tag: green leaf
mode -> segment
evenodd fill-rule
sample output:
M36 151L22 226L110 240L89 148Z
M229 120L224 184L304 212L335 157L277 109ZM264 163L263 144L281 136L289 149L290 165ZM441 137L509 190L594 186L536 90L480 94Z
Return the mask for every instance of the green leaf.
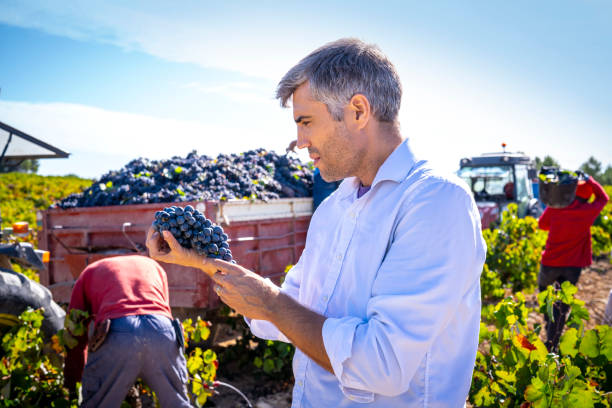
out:
M605 356L608 361L612 361L612 329L610 326L602 325L600 326L596 326L596 330L597 330L599 334L600 344L601 345L600 350L600 354Z
M268 374L275 372L275 367L274 360L269 358L264 360L263 367L264 372Z
M199 407L201 407L206 403L208 395L206 392L203 392L199 394L196 401Z
M177 175L178 174L182 173L183 170L181 166L176 166L178 167L175 167L174 171Z
M485 385L479 390L474 395L473 400L475 405L479 407L482 406L491 406L495 402L495 398L491 394L490 389Z
M539 400L544 396L544 392L543 392L545 385L538 377L532 377L531 384L526 387L524 396L526 401L535 402Z
M579 349L580 353L588 357L592 358L596 358L600 354L599 345L597 334L595 330L588 330L582 339Z
M217 359L216 353L209 349L207 349L204 353L203 355L203 359L206 364L210 364Z
M261 357L257 356L256 356L253 362L254 366L258 368L261 368L263 365L263 361Z
M580 382L573 387L569 395L569 402L568 406L572 407L589 408L594 408L594 396L592 391L588 389L585 383Z
M570 328L564 333L560 340L559 347L560 351L562 355L568 355L574 358L578 352L578 348L576 345L578 339L577 332L576 328Z
M70 334L68 330L62 330L62 336L61 338L63 342L67 348L72 349L78 345L78 341Z
M572 285L569 281L564 281L561 286L561 290L562 294L563 295L567 297L567 299L572 299L575 294L576 294L578 290L576 286Z
M507 371L502 370L498 370L494 372L496 376L504 381L509 382L515 382L516 378L515 374Z

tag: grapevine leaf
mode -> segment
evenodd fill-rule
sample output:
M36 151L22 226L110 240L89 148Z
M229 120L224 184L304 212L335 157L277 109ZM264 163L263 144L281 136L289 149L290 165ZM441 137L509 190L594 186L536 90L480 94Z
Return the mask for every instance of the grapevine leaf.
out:
M206 392L203 392L199 394L196 401L199 407L202 407L206 402L208 395Z
M592 358L596 358L600 353L599 346L599 342L597 336L597 332L594 330L588 330L584 335L579 348L580 353L588 357Z
M474 402L476 406L488 406L492 405L495 401L495 399L491 394L490 390L487 386L483 386L474 396Z
M275 367L274 360L269 358L267 358L266 360L265 358L263 365L263 369L265 373L270 374L274 372L275 371Z
M204 352L203 356L203 360L206 364L210 364L215 360L217 359L216 353L209 349L208 349Z
M506 382L507 382L511 383L516 381L516 377L514 373L507 371L502 370L498 370L494 372L496 376Z
M600 350L600 354L606 357L608 361L612 361L612 329L610 326L602 325L600 326L596 326L596 329L599 333L600 343L601 347Z
M256 356L253 362L254 366L257 368L262 368L263 365L263 361L261 357L257 356Z
M524 335L520 334L516 335L518 342L522 348L523 348L530 351L537 350L537 349Z
M593 394L591 390L588 389L587 385L582 382L575 385L572 389L569 396L569 406L573 407L590 408L594 408Z
M577 334L577 330L574 328L570 328L565 332L561 338L559 346L560 351L562 355L568 355L574 358L578 352L578 348L576 345L578 339Z
M524 396L527 401L531 402L535 402L539 400L544 396L544 392L543 392L545 385L538 377L533 377L530 384L526 387Z
M68 330L62 330L62 338L63 344L65 344L67 348L71 349L77 346L78 342L69 332Z

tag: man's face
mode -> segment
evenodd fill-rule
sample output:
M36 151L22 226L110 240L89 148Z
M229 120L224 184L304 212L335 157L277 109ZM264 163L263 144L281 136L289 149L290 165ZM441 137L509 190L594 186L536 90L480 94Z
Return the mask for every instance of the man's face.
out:
M355 171L358 167L362 156L354 137L352 137L343 121L335 121L324 103L314 100L311 94L309 84L304 82L293 94L293 113L297 128L297 148L308 148L310 157L314 162L315 167L319 168L322 178L328 182L338 180L355 175Z

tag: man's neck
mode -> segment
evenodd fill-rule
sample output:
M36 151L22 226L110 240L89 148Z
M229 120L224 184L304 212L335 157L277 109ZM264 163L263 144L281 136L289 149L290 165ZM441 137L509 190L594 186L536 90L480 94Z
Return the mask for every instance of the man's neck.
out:
M403 141L397 126L388 125L379 131L381 132L369 138L370 142L367 148L367 154L356 176L359 180L362 186L366 187L371 186L379 169L389 156Z

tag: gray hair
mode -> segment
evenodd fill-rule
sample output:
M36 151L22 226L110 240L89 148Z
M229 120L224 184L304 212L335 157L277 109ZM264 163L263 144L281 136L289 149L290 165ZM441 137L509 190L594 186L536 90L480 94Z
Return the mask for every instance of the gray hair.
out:
M402 89L399 77L393 65L375 44L367 44L355 38L345 38L324 45L304 58L286 73L277 86L276 97L280 102L282 107L287 107L287 102L297 88L305 82L309 82L311 92L314 99L326 104L330 113L335 120L340 121L343 117L343 109L355 94L364 94L371 105L373 115L379 122L395 122L400 108Z

